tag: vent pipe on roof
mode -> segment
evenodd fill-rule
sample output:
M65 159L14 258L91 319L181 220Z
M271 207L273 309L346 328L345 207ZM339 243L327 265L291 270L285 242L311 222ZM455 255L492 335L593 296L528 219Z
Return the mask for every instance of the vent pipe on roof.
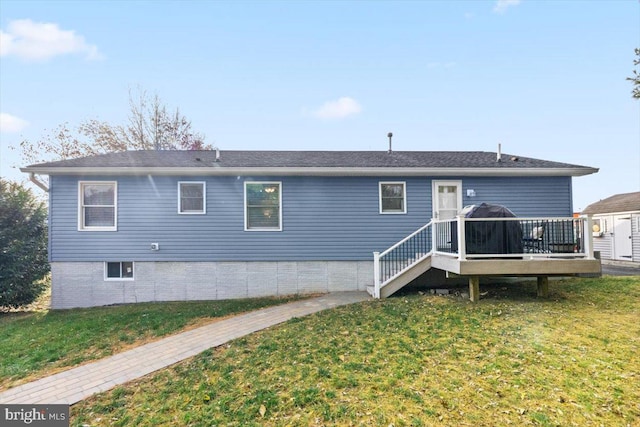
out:
M498 143L497 158L496 162L501 162L501 143Z
M214 147L215 151L215 162L219 162L220 160L220 151L218 147Z
M391 132L389 132L387 136L389 139L389 146L388 153L391 153L392 151L392 141L393 133Z

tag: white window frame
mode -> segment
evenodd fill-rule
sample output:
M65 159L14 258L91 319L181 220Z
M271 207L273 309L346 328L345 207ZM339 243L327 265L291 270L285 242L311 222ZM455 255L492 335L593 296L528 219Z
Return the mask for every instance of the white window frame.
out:
M117 231L118 215L118 185L117 181L78 181L78 231ZM114 226L86 226L84 219L84 210L85 206L84 201L84 185L114 185L114 202L113 206L114 210Z
M105 261L104 264L104 281L135 281L135 262L131 261ZM120 277L108 277L108 263L120 263ZM132 266L132 277L122 277L122 264L126 262L130 262Z
M283 227L282 226L283 222L282 213L282 196L283 190L282 181L244 181L244 231L258 232L271 231L282 231ZM278 227L249 228L248 220L249 221L248 215L247 196L247 186L252 184L269 185L277 184L279 188L279 197L278 201L279 217L279 222Z
M599 237L603 236L606 231L606 221L603 217L599 217L597 218L592 218L592 233L593 237ZM596 225L598 230L599 231L595 231Z
M405 181L380 181L379 184L379 213L384 215L405 214L407 213L407 187ZM403 201L403 211L383 211L383 205L382 200L383 198L382 193L382 189L383 185L403 185L403 195L402 193Z
M178 214L185 215L206 215L206 181L178 181L178 195L177 204ZM181 184L201 184L203 192L203 207L202 211L181 211Z

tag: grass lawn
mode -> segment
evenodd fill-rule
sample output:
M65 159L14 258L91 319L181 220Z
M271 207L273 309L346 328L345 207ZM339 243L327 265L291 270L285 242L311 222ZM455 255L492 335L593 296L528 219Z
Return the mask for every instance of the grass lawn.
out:
M34 312L0 313L0 390L91 360L101 358L135 345L141 344L195 325L211 322L212 319L282 303L301 298L295 297L195 302L147 303L86 309L51 311L42 309Z
M480 290L490 292L476 305L455 297L410 294L338 308L288 322L209 351L157 373L73 405L71 425L264 426L352 425L399 426L639 426L640 418L640 277L606 277L595 279L574 279L550 283L551 298L544 300L536 299L535 283L511 285L487 285Z

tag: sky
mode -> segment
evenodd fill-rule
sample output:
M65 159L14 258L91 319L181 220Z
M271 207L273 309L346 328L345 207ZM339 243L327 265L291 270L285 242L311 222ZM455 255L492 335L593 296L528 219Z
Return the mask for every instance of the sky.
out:
M73 127L91 118L124 125L129 111L129 91L141 89L157 96L171 109L179 108L208 143L225 150L387 150L387 132L393 132L393 150L496 151L500 142L503 153L600 168L597 174L573 178L573 211L615 194L640 191L640 101L631 97L634 48L640 47L640 1L606 1L496 0L484 1L56 1L0 0L0 177L21 182L27 177L17 169L23 165L18 146L24 139L35 143L64 122Z

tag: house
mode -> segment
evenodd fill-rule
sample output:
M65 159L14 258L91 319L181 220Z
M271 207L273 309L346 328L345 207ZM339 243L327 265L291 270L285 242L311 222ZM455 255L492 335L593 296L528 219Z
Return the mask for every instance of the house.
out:
M640 263L640 191L631 193L618 194L591 204L584 209L583 214L593 215L593 227L592 227L594 250L599 251L602 260L624 261Z
M492 152L280 151L214 151L129 151L32 165L20 169L43 187L38 175L49 175L49 251L52 279L52 308L66 308L152 301L221 299L333 291L368 290L380 297L380 260L372 255L385 250L431 221L453 219L464 206L488 202L505 205L519 217L572 217L572 178L598 172L595 168ZM450 271L462 275L471 264L446 267ZM530 275L542 269L526 264ZM480 274L485 270L470 269L468 274ZM457 251L458 259L465 261L464 251Z

